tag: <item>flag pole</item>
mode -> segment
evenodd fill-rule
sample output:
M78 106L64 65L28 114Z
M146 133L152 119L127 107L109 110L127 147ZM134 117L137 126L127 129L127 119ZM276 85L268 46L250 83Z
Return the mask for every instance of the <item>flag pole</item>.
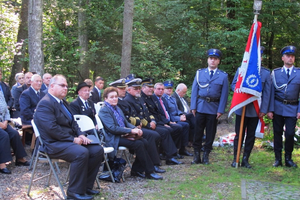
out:
M242 140L243 130L244 122L245 114L246 106L243 106L242 114L240 124L240 129L238 134L239 134L238 148L237 150L236 165L235 165L237 169L238 167L240 156L241 146Z

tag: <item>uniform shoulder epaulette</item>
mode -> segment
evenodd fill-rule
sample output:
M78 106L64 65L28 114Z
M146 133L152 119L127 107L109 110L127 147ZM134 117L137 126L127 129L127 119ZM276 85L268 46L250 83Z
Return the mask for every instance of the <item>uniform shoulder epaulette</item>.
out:
M270 69L263 67L261 67L261 70L264 70L270 72Z
M228 74L224 71L219 69L219 71L225 74Z
M207 68L201 68L197 70L200 71Z
M22 88L22 85L20 85L16 88Z
M281 70L283 68L281 67L277 67L279 68L275 68L274 71Z

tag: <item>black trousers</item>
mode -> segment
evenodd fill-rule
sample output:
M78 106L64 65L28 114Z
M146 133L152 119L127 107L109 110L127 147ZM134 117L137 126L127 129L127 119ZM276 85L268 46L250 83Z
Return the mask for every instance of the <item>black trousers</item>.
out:
M244 124L242 134L242 143L244 140L245 134L245 130L247 127L247 132L244 149L244 153L250 154L253 148L255 140L255 133L259 118L257 117L245 117L244 120ZM241 121L241 117L240 115L236 115L235 129L236 135L234 139L234 155L236 155L238 147L239 135Z
M143 128L142 127L143 134L143 138L145 138L148 142L148 152L151 159L154 165L158 165L160 164L160 160L158 152L158 148L157 147L158 143L161 139L161 136L155 131L149 129Z
M68 191L75 193L82 194L82 195L86 193L86 189L92 189L100 166L103 159L104 152L103 148L99 145L80 145L70 142L70 145L64 150L58 153L54 154L49 154L50 158L63 159L71 164L70 170L70 174Z
M189 137L189 133L190 127L188 122L187 122L180 121L176 123L182 127L182 132L181 145L180 149L186 149L184 148L188 145Z
M182 145L182 134L183 136L182 130L182 126L178 124L169 124L171 131L171 135L173 140L175 144L177 149L180 149Z
M155 131L159 133L161 137L161 146L166 155L167 159L171 158L175 155L177 154L177 149L175 144L171 136L171 128L168 128L162 125L157 125Z
M16 159L20 159L26 157L27 155L25 150L22 144L19 133L9 125L8 124L6 130L0 129L0 163L5 163L12 160L11 151L10 147L11 149L11 146L13 150L16 157Z
M189 132L189 141L193 141L194 137L195 130L194 132L195 126L195 118L193 114L192 113L188 113L187 115L186 113L186 122L190 123L189 124L190 129Z
M274 140L274 152L282 153L281 152L283 147L282 142L283 126L285 125L286 130L285 131L285 152L287 155L291 155L294 147L294 142L295 128L297 120L297 118L295 117L286 117L279 115L274 114L273 120Z
M134 162L132 166L132 170L138 172L152 173L154 170L154 165L149 155L149 151L148 147L149 145L147 140L143 138L141 139L132 141L125 138L120 137L119 144L119 146L124 146L135 151L136 155L135 161Z
M199 151L201 150L202 146L202 140L204 132L204 128L206 131L206 140L204 146L204 151L206 151L210 152L212 149L212 145L214 141L216 133L217 127L217 122L218 120L216 119L217 115L216 115L201 113L196 112L195 121L195 132L193 146L194 150Z

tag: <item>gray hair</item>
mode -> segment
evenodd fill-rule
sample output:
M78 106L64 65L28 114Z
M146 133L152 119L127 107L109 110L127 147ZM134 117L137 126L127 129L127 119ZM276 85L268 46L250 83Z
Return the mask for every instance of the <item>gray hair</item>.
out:
M160 86L164 86L164 84L160 82L159 82L154 85L154 89L156 89L156 87L160 85Z
M184 89L184 88L188 88L187 87L184 83L182 83L178 84L178 86L176 87L176 91L180 91Z
M35 74L31 77L31 81L33 81L38 77L42 78L41 77L39 74Z
M15 80L18 81L18 77L21 75L24 75L23 72L19 72L21 73L17 73L15 76Z
M55 83L56 83L56 82L58 78L62 78L66 79L64 75L58 74L56 74L56 75L52 77L50 81L49 86Z

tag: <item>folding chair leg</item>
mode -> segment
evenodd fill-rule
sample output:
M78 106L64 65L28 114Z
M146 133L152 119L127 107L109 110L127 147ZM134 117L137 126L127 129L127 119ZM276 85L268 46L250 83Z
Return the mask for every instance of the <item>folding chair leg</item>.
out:
M63 195L64 199L67 199L67 197L63 188L62 184L60 182L59 177L58 177L56 172L55 171L54 167L51 161L50 160L49 158L48 161L49 159L49 164L52 171L55 177L55 179L56 179L59 186Z
M107 167L109 171L110 176L113 183L115 182L111 169L107 160L107 156L105 153L104 158L104 160Z
M33 162L35 162L35 159L37 155L36 156L39 146L39 140L37 140L35 145L31 160L29 168L30 171L32 168Z
M129 159L127 153L126 155L126 151L123 151L123 154L130 168L132 168L132 166Z
M38 156L39 156L38 154L35 158L33 168L33 170L31 174L31 177L27 193L28 196L30 196L30 192L32 184L34 177L35 172L38 160ZM33 162L33 161L34 160L30 161Z

